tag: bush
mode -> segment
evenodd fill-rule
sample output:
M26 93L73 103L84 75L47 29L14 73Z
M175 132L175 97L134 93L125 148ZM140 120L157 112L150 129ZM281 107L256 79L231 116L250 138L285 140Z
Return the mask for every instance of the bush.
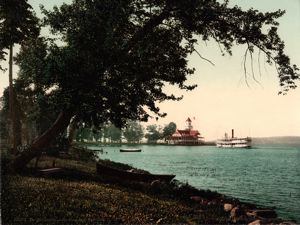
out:
M76 147L74 146L69 149L69 154L70 152L71 158L72 158L84 161L96 161L98 158L97 153L93 151L83 147Z
M98 159L98 162L103 165L117 169L122 170L131 170L138 173L149 174L149 172L145 170L140 169L133 167L130 165L122 163L116 162L106 159L107 160L102 160Z

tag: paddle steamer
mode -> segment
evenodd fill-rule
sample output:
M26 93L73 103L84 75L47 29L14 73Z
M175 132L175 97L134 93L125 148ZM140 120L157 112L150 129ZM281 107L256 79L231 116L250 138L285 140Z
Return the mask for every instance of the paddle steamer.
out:
M222 148L251 148L251 138L249 137L242 138L234 137L234 129L232 129L232 135L230 139L230 136L229 138L227 133L225 133L225 137L222 139L217 140L216 145L217 147Z

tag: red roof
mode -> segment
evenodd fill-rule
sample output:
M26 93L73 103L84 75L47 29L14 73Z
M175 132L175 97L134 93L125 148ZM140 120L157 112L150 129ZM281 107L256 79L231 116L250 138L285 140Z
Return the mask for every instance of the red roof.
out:
M187 130L178 130L173 134L171 138L174 139L182 138L189 139L198 139L200 135L199 131L197 130L191 130L185 129Z
M189 118L185 121L188 122L192 122L190 118L188 117Z

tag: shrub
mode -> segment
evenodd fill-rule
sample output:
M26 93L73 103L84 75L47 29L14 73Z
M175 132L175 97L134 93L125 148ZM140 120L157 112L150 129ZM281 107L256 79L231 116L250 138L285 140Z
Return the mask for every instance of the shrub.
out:
M70 152L71 158L72 158L84 161L95 161L99 158L98 157L97 153L93 151L83 147L78 147L74 146L69 149L69 154Z

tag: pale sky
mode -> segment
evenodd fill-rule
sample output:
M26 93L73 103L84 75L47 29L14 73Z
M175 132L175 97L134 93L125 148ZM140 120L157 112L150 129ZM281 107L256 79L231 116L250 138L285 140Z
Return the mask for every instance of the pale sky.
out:
M199 85L194 91L189 92L181 91L173 87L166 87L166 90L179 95L184 94L184 99L178 102L166 102L159 105L162 111L168 113L167 118L159 119L158 124L163 125L172 121L177 124L178 128L184 128L187 117L190 117L193 121L194 128L199 130L206 140L214 140L221 137L225 132L229 132L234 127L236 136L251 136L256 137L279 136L300 136L300 82L297 83L299 87L295 90L290 91L286 96L276 95L280 89L276 72L274 67L271 67L263 62L263 57L261 57L261 76L260 76L257 56L254 60L255 75L261 84L258 84L249 76L248 80L250 88L246 85L242 63L243 56L246 48L245 46L237 47L233 48L233 56L228 56L222 57L216 43L210 42L206 44L200 42L197 50L205 57L211 60L215 65L215 67L200 58L196 54L189 57L189 65L196 69L195 75L189 78L188 83ZM285 42L286 48L286 53L290 56L292 64L297 64L300 68L300 0L290 0L286 1L278 0L231 0L231 5L237 4L244 9L254 8L263 11L273 11L278 9L282 9L286 10L286 14L278 20L280 22L279 33L281 37ZM29 0L29 3L39 12L38 5L43 4L48 10L54 5L59 5L63 2L72 2L69 0ZM8 86L8 72L0 74L0 97L2 94L3 88ZM252 68L248 66L249 72ZM155 123L155 120L148 122Z

